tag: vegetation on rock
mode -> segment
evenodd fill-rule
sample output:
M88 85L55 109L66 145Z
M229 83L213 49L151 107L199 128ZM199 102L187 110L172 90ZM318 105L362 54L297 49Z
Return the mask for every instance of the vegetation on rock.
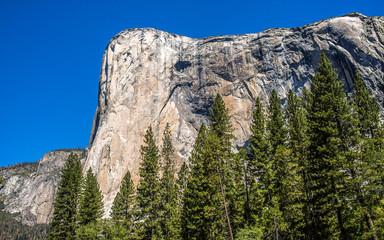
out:
M125 176L113 203L111 218L102 220L102 198L97 181L91 170L87 171L81 192L81 167L78 157L71 154L62 171L62 177L57 194L49 239L205 239L382 239L384 235L384 152L383 129L378 105L370 95L359 74L355 76L354 92L351 99L347 99L343 86L327 57L323 53L310 89L305 89L300 97L290 90L284 107L276 91L272 91L267 107L257 97L250 125L251 135L247 149L235 150L232 144L235 137L226 105L220 94L215 97L210 113L208 126L201 124L190 158L181 167L177 175L170 126L166 124L160 152L151 126L147 129L141 151L140 179L136 192L129 170Z
M61 172L61 180L59 184L58 189L54 203L54 210L49 232L48 239L75 239L76 231L78 224L79 219L78 212L78 207L80 194L81 190L82 174L82 168L79 157L75 154L71 153L68 158Z

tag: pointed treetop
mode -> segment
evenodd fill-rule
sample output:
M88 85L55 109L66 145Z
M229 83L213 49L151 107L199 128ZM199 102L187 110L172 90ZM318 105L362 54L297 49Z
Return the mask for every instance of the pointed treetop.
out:
M122 223L128 226L133 220L133 209L135 188L133 182L131 178L130 171L129 172L128 170L123 179L120 189L115 198L112 207L111 211L112 210L111 214L112 218L115 222Z
M211 108L210 113L209 119L210 121L210 130L212 130L218 137L222 137L226 135L230 135L228 134L234 130L230 121L228 110L220 94L217 94L215 98L214 102Z
M262 105L259 97L257 97L256 100L255 107L253 111L253 113L251 125L251 130L253 134L254 135L258 133L264 135L265 127L265 123L263 107Z
M355 75L355 79L353 93L353 98L354 106L358 115L361 134L365 137L374 137L379 128L380 116L380 108L377 103L375 98L370 96L370 93L359 73L356 71Z
M84 186L79 206L79 213L80 219L79 224L84 226L92 222L96 222L98 220L102 217L104 213L103 208L103 196L99 188L99 185L96 177L93 173L91 168L89 168L86 174L85 179Z
M267 128L269 132L269 137L268 137L271 145L274 151L276 150L278 146L284 144L285 139L286 135L285 124L281 101L281 100L274 88L273 88L269 101L268 112L269 120L267 126Z

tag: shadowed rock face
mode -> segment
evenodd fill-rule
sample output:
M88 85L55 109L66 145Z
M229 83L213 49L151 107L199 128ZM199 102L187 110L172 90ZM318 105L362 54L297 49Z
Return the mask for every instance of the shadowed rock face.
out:
M37 162L18 165L11 167L0 168L0 176L4 177L6 183L4 187L0 188L0 196L4 197L5 210L10 213L20 213L18 217L24 224L33 225L37 223L48 223L53 212L53 201L57 191L58 183L60 179L60 171L64 165L65 162L71 151L83 157L84 153L82 150L72 150L70 151L54 151L46 153L41 160Z
M354 71L358 69L369 88L382 107L383 102L384 60L384 17L367 17L357 13L347 15L322 21L302 27L289 29L269 29L257 34L212 37L201 39L194 39L153 29L132 29L121 32L112 39L105 50L100 77L98 105L94 120L90 141L90 150L84 169L91 167L97 174L104 197L107 214L124 174L129 170L137 184L140 161L140 148L143 136L148 126L152 125L159 144L161 144L162 132L168 120L171 126L178 164L187 160L200 125L207 122L210 106L216 93L220 93L228 106L237 139L234 145L242 147L249 136L249 123L255 98L259 96L265 103L272 89L276 89L281 98L285 99L290 88L299 93L304 87L309 87L322 50L329 57L349 92L352 88Z
M212 37L201 39L194 39L152 29L132 29L121 32L112 39L105 50L100 77L98 104L90 140L90 150L84 164L84 173L90 166L97 175L103 193L107 215L125 172L129 170L137 184L140 161L140 148L145 131L151 123L158 143L161 144L162 133L167 121L171 123L177 161L179 165L188 158L200 125L207 122L210 107L216 93L221 93L228 107L237 138L235 145L241 148L249 136L249 123L255 98L259 96L266 103L272 89L276 89L284 101L289 89L299 92L305 87L309 87L322 50L329 57L349 92L352 88L354 71L359 70L368 87L383 107L384 97L384 17L367 17L357 13L353 13L341 17L329 19L302 27L289 29L269 29L257 34ZM38 163L27 170L21 167L13 169L0 169L0 175L5 176L7 185L0 189L0 195L5 197L6 210L12 213L21 212L20 217L25 224L47 223L52 212L52 205L60 177L59 172L68 156L69 152L55 151L46 154Z

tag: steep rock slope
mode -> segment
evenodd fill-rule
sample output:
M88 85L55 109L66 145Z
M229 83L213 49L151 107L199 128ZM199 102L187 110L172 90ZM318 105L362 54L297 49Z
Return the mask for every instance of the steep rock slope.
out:
M325 20L302 27L289 29L269 29L256 34L211 37L202 39L194 39L153 29L132 29L121 32L112 39L105 50L100 76L98 106L95 116L90 141L90 151L86 160L84 170L92 167L97 174L104 197L107 214L122 179L126 171L130 170L134 179L138 183L138 173L140 162L140 147L145 130L151 124L154 129L157 140L161 144L162 132L167 121L171 123L175 147L179 164L188 158L200 124L207 121L210 105L215 94L220 92L228 107L237 138L235 146L242 147L249 136L249 122L255 98L259 95L265 102L273 88L284 100L290 88L300 93L302 88L309 86L319 59L320 51L325 52L344 81L346 90L351 91L354 71L358 69L369 88L382 106L384 98L384 17L367 17L356 12L344 16Z
M53 202L57 189L58 183L60 179L60 171L64 164L70 153L73 152L83 157L82 163L85 159L85 152L82 150L56 150L45 154L38 162L28 163L7 167L0 168L0 176L4 177L6 183L5 186L0 189L0 196L4 197L5 210L10 213L19 213L18 217L24 224L33 225L37 223L48 223L53 212Z

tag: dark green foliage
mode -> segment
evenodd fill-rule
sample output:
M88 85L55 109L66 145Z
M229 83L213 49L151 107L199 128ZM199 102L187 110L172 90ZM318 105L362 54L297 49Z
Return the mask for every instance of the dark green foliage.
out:
M162 228L163 238L168 240L173 239L177 239L179 235L179 226L180 222L178 217L177 192L175 174L173 154L174 154L174 150L171 137L170 125L167 123L164 131L163 138L163 145L161 150L162 164L162 176L160 184L161 184L161 206L160 204L161 217L160 224Z
M382 219L378 214L382 212L383 186L383 173L382 135L378 108L359 76L355 82L354 104L348 101L341 84L328 59L322 53L318 72L314 77L310 91L304 90L302 100L291 91L289 92L284 118L280 100L275 91L272 92L268 109L268 120L266 125L260 100L257 99L252 121L250 144L244 179L246 194L245 209L251 213L252 217L245 215L246 224L261 230L263 238L306 239L337 239L368 238L379 239Z
M201 126L193 148L189 162L191 170L188 177L187 186L185 190L183 201L182 216L181 220L182 228L182 239L199 239L199 237L204 237L209 235L209 234L204 227L206 219L204 217L203 211L205 202L207 199L204 193L208 187L202 183L205 179L205 174L203 150L207 139L207 129L203 123ZM203 203L199 201L204 200Z
M237 234L236 237L237 240L251 240L249 239L255 240L259 240L263 239L263 234L262 230L256 227L245 227L247 228L240 229Z
M141 156L140 179L137 191L137 199L139 208L139 214L138 219L140 223L137 232L141 239L156 239L161 237L161 228L159 222L161 194L160 193L159 168L159 152L155 142L151 126L148 127L144 139L144 144L141 148Z
M356 71L354 84L353 95L353 99L354 107L356 111L359 122L359 130L362 137L366 139L369 138L373 138L379 133L380 129L380 108L375 99L375 98L371 97L369 91L365 85L359 73Z
M71 153L68 158L61 172L61 181L60 181L54 203L53 202L54 210L52 220L50 226L50 231L48 239L74 239L77 225L78 218L77 209L78 205L81 186L82 176L82 172L80 160L76 154Z
M98 221L92 222L84 226L79 227L77 231L76 239L81 240L128 240L132 239L128 231L124 226L120 224L116 224L112 221L103 219Z
M99 189L99 185L96 177L92 172L91 168L89 168L86 174L85 178L84 185L81 195L79 206L79 225L84 226L90 223L95 222L100 219L104 215L103 206L103 200L102 202L103 197L101 192Z
M187 187L185 192L183 209L182 214L182 235L183 239L220 239L231 238L238 228L244 226L244 213L245 191L243 182L244 172L244 154L236 156L232 153L232 147L231 140L234 139L233 130L225 103L219 93L216 97L211 109L209 130L206 129L205 125L202 125L195 143L193 152L189 160L191 171L189 175Z
M310 128L310 137L311 143L310 147L309 170L309 176L312 195L310 199L312 210L312 227L313 237L317 239L334 238L349 239L353 231L352 226L347 226L346 219L351 209L348 208L345 197L347 186L348 173L344 168L353 163L351 158L351 150L356 143L356 128L352 116L352 110L346 98L341 82L337 80L337 75L334 71L330 62L322 52L320 62L318 67L318 71L315 75L312 82L309 99L308 113Z
M20 164L20 163L15 164L3 167L0 167L0 172L5 171L11 170L12 174L14 175L29 176L37 171L39 163L38 161L34 162L24 162Z
M232 145L231 141L236 137L233 134L233 127L231 123L227 108L220 94L217 94L211 109L209 118L210 122L209 126L210 134L215 140L216 148L213 145L211 151L215 151L214 155L216 155L216 173L219 178L219 192L221 192L222 204L223 211L224 211L227 224L226 231L227 229L227 235L231 238L235 231L233 224L234 220L239 223L238 219L244 217L241 210L239 208L238 198L240 198L241 193L237 191L241 183L242 172L236 173L235 170L243 170L238 166L240 161L236 161L232 152Z
M121 225L125 228L128 233L132 233L134 229L134 217L135 213L134 209L135 199L135 187L131 178L130 172L128 170L124 177L119 191L115 197L112 207L111 211L111 216L114 223Z
M228 110L220 94L217 94L215 98L214 102L210 111L209 119L210 121L209 130L213 132L218 138L221 144L223 149L227 154L230 150L231 146L231 141L234 137L232 124L230 122L230 118L228 114Z
M25 225L15 219L18 215L7 213L4 209L4 204L0 201L0 239L5 240L34 240L45 239L48 231L48 225L44 224L38 224L31 226Z
M288 229L290 238L301 238L303 233L308 239L310 230L309 219L310 219L309 210L307 202L310 191L308 183L307 169L308 167L308 150L309 144L308 127L307 114L302 100L291 90L289 90L286 109L287 128L288 138L288 146L291 151L291 155L288 163L289 167L288 174L292 179L291 183L289 179L285 179L286 183L291 184L289 193L286 193L292 197L286 199L289 200L284 208L289 212L294 213L286 215L290 219L287 219L289 225ZM294 208L291 211L290 208Z
M279 145L281 145L285 144L286 136L286 134L284 118L283 112L281 104L281 100L278 96L276 91L273 89L269 100L268 113L269 121L267 122L268 138L269 141L272 148L272 153L274 153Z
M269 176L270 156L271 148L269 142L267 141L266 134L265 118L263 108L260 100L258 97L253 111L252 120L250 127L251 131L249 151L249 161L247 165L246 176L246 188L247 192L246 194L247 198L246 207L246 220L248 225L252 225L255 221L260 223L261 219L262 213L266 209L264 196L266 196L266 190L267 192L269 183L267 179L270 178Z
M183 199L185 191L187 187L189 172L189 168L186 162L184 162L180 168L180 169L177 175L178 176L176 181L177 185L177 199L179 208L182 209L183 203Z
M229 164L229 169L228 178L229 180L226 187L227 195L226 199L228 203L228 209L232 227L233 235L236 235L237 231L243 228L247 223L245 219L247 208L247 200L245 180L245 174L246 170L245 166L248 158L248 155L245 149L240 149L238 153L234 155Z
M265 209L262 220L263 231L266 237L281 235L288 229L289 223L286 221L284 212L288 206L292 201L290 197L287 195L289 191L289 185L295 185L297 181L294 177L296 173L290 173L295 167L290 158L291 152L285 147L286 139L286 134L284 117L281 104L281 100L278 96L276 91L272 90L271 96L269 100L268 111L269 120L267 122L267 139L271 147L271 151L267 163L260 169L266 173L260 180L265 183L264 203L263 208Z
M371 97L360 76L356 73L353 101L348 101L342 86L327 57L323 53L310 90L303 89L302 97L298 97L291 89L288 94L287 104L284 110L276 91L272 91L265 118L261 101L257 98L250 126L251 134L247 153L243 148L234 154L232 142L235 138L226 106L221 96L217 95L211 108L208 128L202 123L189 160L181 166L177 179L175 172L174 151L169 123L165 127L161 152L157 149L151 126L147 130L141 152L140 180L135 200L133 183L128 172L112 206L112 220L98 220L101 215L92 219L85 214L82 206L100 198L83 193L79 210L80 216L76 238L84 239L209 239L265 239L382 239L384 232L384 151L383 130L380 121L380 111L375 99ZM94 187L98 193L98 185L92 173L88 170L87 179L93 177ZM71 234L63 239L73 239Z
M223 199L220 190L220 179L217 173L218 163L217 147L218 141L214 134L208 132L205 126L202 125L195 143L191 158L190 159L191 171L189 175L187 187L185 194L182 216L182 239L225 239L226 234L225 229L226 224L223 206Z
M360 226L364 226L360 230L366 238L372 237L374 239L378 239L378 233L376 223L381 221L375 221L375 209L380 208L380 201L383 197L384 177L382 173L384 169L383 152L383 130L380 121L380 109L375 99L371 97L367 88L358 72L356 72L354 85L353 98L353 106L357 115L361 144L361 148L351 169L351 175L354 188L354 207L357 214L355 221L360 222Z

